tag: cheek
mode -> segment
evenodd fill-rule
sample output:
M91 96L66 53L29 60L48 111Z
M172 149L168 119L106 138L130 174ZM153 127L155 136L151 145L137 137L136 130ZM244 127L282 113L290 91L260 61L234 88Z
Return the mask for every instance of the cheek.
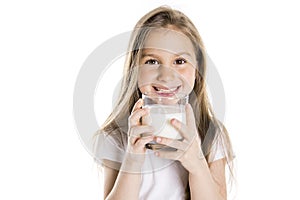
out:
M195 77L195 69L192 67L190 67L186 69L181 71L181 73L180 73L183 78L185 83L188 88L192 89L194 87Z
M151 83L153 82L153 73L152 73L148 70L142 67L141 67L138 72L138 87L142 93L149 90L149 87L151 87Z

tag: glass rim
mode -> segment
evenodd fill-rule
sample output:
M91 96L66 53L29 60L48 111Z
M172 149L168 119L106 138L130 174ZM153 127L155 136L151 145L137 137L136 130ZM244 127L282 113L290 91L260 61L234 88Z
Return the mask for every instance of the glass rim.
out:
M150 98L154 99L152 98L163 99L187 99L189 98L189 94L183 93L177 93L171 96L162 96L157 93L153 92L144 92L146 93L142 93L142 98L146 97Z

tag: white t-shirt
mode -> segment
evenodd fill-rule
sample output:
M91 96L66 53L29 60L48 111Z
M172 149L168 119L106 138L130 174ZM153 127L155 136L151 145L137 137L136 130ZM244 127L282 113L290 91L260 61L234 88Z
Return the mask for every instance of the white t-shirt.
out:
M166 159L159 158L155 156L153 150L147 150L146 152L145 159L141 173L142 181L139 195L139 199L144 200L161 200L166 200L164 199L173 200L180 200L185 199L185 190L187 186L188 180L188 173L185 169L180 162ZM100 134L98 135L96 140L95 147L95 161L101 165L104 159L116 162L121 163L124 157L127 143L127 135L120 133L115 133L110 135ZM213 145L212 149L215 151L214 158L210 161L214 161L225 157L220 145Z

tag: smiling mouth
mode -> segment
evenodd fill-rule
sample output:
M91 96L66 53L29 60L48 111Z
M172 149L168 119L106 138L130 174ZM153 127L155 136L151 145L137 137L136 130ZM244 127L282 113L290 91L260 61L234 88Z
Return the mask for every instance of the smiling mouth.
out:
M181 86L174 87L170 88L158 86L153 86L154 90L160 95L167 96L173 95L178 92L178 91Z

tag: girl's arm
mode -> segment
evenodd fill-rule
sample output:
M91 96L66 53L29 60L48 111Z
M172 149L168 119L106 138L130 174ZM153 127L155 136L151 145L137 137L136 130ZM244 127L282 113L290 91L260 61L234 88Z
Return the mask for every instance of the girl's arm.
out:
M215 183L218 187L219 193L225 200L227 199L227 195L226 178L225 173L226 159L225 158L209 163L209 168L212 176Z
M198 170L194 172L189 174L189 182L191 195L191 199L195 199L212 200L210 199L219 200L226 200L227 198L226 185L225 170L225 166L226 162L225 159L221 159L213 162L208 165L205 159L203 159L199 162L198 169Z
M130 117L129 118L129 123L128 140L126 152L122 164L119 171L114 169L119 169L115 167L107 167L109 166L113 166L108 163L104 169L104 195L105 199L122 200L138 200L141 183L141 170L144 162L146 149L144 145L150 142L154 139L153 134L148 134L153 132L153 127L147 125L143 125L140 123L140 119L149 115L149 110L141 107L143 104L142 100L138 100L134 106Z
M103 167L104 180L103 197L105 199L107 199L108 196L112 190L113 187L117 178L119 171L110 167L104 166Z
M139 192L140 186L141 178L140 174L136 174L123 172L119 172L119 171L109 167L104 166L104 199L109 200L107 199L112 199L116 200L121 199L127 200L125 199L131 200L138 199Z
M138 155L127 153L119 171L111 163L115 162L109 161L110 164L104 166L104 199L123 200L136 200L139 198L139 194L141 183L141 168L142 170L144 155ZM149 137L139 139L145 143L150 142Z

